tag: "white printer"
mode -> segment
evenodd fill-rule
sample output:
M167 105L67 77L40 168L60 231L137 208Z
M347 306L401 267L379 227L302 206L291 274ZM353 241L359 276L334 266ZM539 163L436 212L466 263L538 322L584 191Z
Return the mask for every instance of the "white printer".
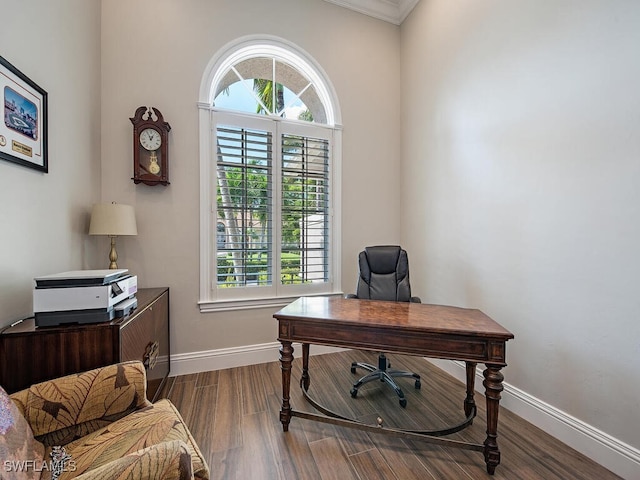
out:
M135 295L137 291L137 277L128 274L128 269L117 269L113 270L83 270L66 272L34 278L36 285L34 289L33 300L33 307L36 326L53 326L69 323L93 323L109 321L116 317L117 310L124 314L136 306Z

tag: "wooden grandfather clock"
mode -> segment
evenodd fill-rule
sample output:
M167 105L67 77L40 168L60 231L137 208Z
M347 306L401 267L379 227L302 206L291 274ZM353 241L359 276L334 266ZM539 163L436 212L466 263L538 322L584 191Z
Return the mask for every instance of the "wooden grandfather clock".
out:
M170 185L169 179L168 134L171 129L169 123L165 122L160 111L153 107L142 106L137 108L134 117L129 118L133 125L133 140L134 152L133 161L134 171L132 179L135 184L143 183L147 185Z

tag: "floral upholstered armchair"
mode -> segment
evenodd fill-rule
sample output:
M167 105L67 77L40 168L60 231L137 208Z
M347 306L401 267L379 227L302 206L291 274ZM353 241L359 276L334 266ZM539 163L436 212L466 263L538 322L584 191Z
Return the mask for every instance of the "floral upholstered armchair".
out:
M146 377L142 362L125 362L37 384L9 396L0 387L0 479L21 479L64 480L73 478L82 479L201 479L209 479L208 467L196 443L176 408L166 399L151 404L146 398Z

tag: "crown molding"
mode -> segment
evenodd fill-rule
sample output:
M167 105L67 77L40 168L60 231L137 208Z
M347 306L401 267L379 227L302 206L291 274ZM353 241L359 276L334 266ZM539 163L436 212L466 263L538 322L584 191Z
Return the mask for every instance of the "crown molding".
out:
M396 25L400 25L419 1L420 0L324 0L326 1L358 12L382 20L389 22Z

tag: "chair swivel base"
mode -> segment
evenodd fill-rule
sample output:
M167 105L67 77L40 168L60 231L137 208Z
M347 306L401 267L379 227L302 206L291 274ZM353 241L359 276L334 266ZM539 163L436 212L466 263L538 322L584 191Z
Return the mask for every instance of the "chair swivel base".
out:
M402 390L393 379L393 377L411 377L415 379L415 389L421 389L421 381L419 375L411 372L392 369L389 369L390 365L384 355L380 355L378 367L367 363L353 362L351 366L351 372L355 374L357 368L361 368L370 372L354 383L350 393L353 398L357 398L358 390L363 384L376 380L386 383L395 391L399 398L399 403L402 408L406 408L407 401Z

